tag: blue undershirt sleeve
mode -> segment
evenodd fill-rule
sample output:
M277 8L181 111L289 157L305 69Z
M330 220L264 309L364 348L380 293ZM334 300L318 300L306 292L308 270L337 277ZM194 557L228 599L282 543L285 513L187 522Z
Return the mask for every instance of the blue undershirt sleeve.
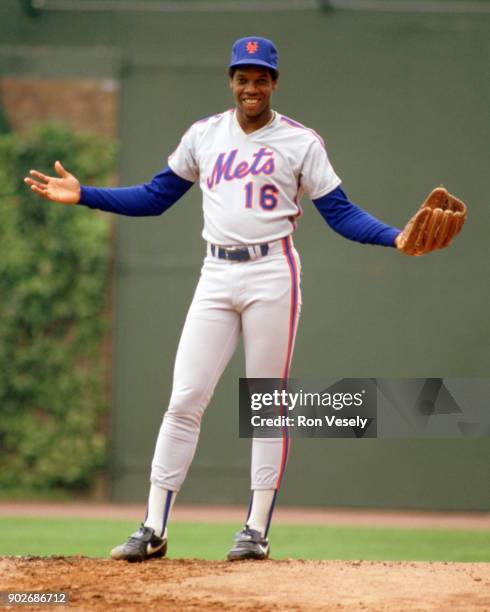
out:
M117 188L102 188L81 186L81 195L79 204L87 206L93 209L98 209L108 212L130 216L153 216L160 215L168 209L190 189L194 183L184 179L177 175L168 166L147 183L131 187Z
M323 197L313 200L314 204L327 223L334 231L351 240L367 244L395 247L395 239L401 230L383 223L350 201L342 188L338 187Z

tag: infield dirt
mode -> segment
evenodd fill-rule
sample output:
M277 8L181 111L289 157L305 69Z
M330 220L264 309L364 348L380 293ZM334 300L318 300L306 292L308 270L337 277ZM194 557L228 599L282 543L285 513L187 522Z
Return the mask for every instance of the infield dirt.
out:
M291 560L233 563L210 561L157 559L138 564L80 557L5 557L0 559L0 591L67 591L70 599L69 610L231 610L294 611L321 610L405 611L424 610L453 611L490 610L490 564L480 563L375 562L369 561L311 561ZM46 605L21 609L46 609Z

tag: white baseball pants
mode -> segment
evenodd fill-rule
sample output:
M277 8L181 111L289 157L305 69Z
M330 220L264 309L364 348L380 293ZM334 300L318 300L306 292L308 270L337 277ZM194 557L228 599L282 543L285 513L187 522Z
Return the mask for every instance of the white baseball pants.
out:
M178 491L183 483L195 452L203 413L210 401L217 383L236 348L241 333L243 336L246 364L246 376L250 378L288 378L301 304L300 281L300 261L291 239L287 237L271 244L268 255L243 262L234 262L214 257L208 249L197 288L185 322L176 357L171 398L160 429L152 463L151 482L162 489ZM279 488L289 449L289 438L286 431L282 439L254 439L252 444L251 485L252 490Z

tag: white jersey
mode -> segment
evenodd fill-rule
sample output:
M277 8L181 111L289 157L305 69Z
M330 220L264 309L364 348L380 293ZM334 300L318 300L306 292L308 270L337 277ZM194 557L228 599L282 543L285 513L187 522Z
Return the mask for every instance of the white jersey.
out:
M249 245L275 241L288 236L296 228L295 220L301 213L299 201L303 192L312 199L322 197L337 187L341 182L329 161L323 141L314 131L276 112L269 124L249 134L242 131L234 109L196 122L191 126L168 161L170 169L184 179L194 182L199 181L203 196L204 229L202 235L205 240L217 245Z

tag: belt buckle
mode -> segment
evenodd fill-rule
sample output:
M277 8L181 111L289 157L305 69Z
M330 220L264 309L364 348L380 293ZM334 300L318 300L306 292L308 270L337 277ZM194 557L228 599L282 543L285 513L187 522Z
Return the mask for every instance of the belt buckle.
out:
M247 247L232 246L225 248L226 258L231 261L241 262L250 260L250 253Z

